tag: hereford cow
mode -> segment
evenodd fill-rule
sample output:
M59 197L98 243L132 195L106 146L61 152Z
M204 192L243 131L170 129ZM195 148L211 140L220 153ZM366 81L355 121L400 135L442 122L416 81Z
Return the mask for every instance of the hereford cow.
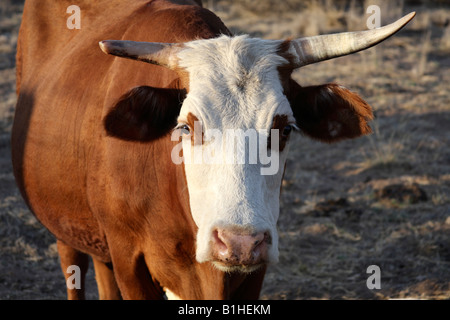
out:
M125 1L120 0L76 1L81 10L81 29L68 29L66 8L75 3L71 0L35 0L26 2L17 46L17 81L18 99L12 137L14 173L21 192L30 209L56 238L63 272L68 278L67 268L72 265L79 266L83 279L87 269L89 256L93 258L100 299L157 299L174 296L185 299L258 298L267 265L278 260L278 237L276 227L279 211L279 196L291 132L297 130L311 138L326 142L357 137L371 132L367 122L373 118L370 106L356 94L337 84L302 87L290 78L292 71L305 65L349 54L371 47L397 32L413 17L413 13L388 26L378 29L288 40L264 40L243 35L234 37L218 17L194 1L145 0ZM189 161L195 150L205 150L212 145L214 154L225 148L222 160L231 153L245 153L245 162L223 162ZM265 153L278 163L272 172L262 171L269 166L260 159L251 163L252 155ZM234 131L246 133L230 150L223 147L232 140L223 133ZM80 288L68 289L68 299L84 298L84 283ZM250 151L252 132L258 141Z

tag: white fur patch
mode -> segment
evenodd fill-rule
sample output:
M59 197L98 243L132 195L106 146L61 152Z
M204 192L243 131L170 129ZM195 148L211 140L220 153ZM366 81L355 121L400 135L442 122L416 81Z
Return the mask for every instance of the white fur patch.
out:
M164 291L166 295L168 301L169 300L182 300L181 298L168 289L167 288L163 288Z
M215 39L193 41L185 45L186 48L178 53L179 65L189 72L190 90L182 106L178 120L180 124L186 122L189 113L195 115L201 122L205 132L212 129L224 132L228 129L240 129L245 131L249 129L264 130L266 136L260 137L267 139L275 115L287 115L291 123L295 122L289 103L283 92L277 67L288 62L277 53L281 41L271 41L240 36L234 37L222 36ZM279 169L274 175L261 175L262 164L184 164L193 218L198 227L196 257L199 262L211 260L211 238L213 230L218 227L240 226L256 232L269 232L272 242L269 246L269 261L275 263L278 259L278 237L276 228L279 212L279 194L284 165L288 148L279 154ZM189 140L182 143L184 152L193 147ZM242 142L241 147L247 145Z

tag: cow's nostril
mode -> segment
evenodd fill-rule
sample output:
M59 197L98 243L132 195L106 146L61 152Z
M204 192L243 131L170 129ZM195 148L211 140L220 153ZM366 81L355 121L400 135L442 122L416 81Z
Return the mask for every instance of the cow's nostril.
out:
M266 235L262 233L255 235L251 235L256 239L253 244L253 250L257 248L265 239Z
M267 232L264 232L259 234L259 238L257 239L253 245L254 246L254 250L260 246L265 242L268 242L269 236Z
M267 257L268 246L267 241L269 239L268 232L248 233L233 229L224 229L218 228L213 231L212 240L213 247L212 248L212 255L219 261L234 265L247 265L258 264L265 261Z
M217 229L213 231L213 242L218 254L221 256L226 257L224 256L228 255L228 247L221 238Z

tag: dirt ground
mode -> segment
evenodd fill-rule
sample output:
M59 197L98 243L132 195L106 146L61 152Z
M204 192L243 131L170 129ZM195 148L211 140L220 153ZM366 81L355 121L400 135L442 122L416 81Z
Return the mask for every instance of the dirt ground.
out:
M450 5L448 1L379 1L383 23L390 22L411 11L418 11L414 21L397 35L372 49L353 55L305 67L294 74L295 79L302 85L336 82L359 93L374 107L376 118L372 123L373 135L330 145L314 141L300 135L293 137L283 187L279 224L280 242L280 263L269 267L261 295L263 299L450 299ZM16 98L15 89L15 49L23 4L22 0L3 0L0 4L0 299L65 299L65 283L60 269L54 238L33 216L26 207L15 185L10 159L10 135ZM298 1L288 0L277 6L271 0L257 1L204 0L205 6L213 9L234 32L273 39L340 31L365 29L367 1ZM381 289L368 289L366 282L371 275L366 270L371 265L379 266L381 271ZM92 268L87 277L87 299L98 298Z

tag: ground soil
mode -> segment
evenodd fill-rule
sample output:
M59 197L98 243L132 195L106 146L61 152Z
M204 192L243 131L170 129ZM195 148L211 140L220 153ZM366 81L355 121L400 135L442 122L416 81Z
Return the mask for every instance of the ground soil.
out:
M305 67L295 72L294 78L302 85L336 82L358 93L372 105L376 118L371 124L374 131L372 135L331 145L313 141L299 134L292 139L283 188L279 223L280 245L280 263L269 267L261 295L263 299L450 299L450 6L439 0L432 6L416 1L403 1L400 9L395 7L399 15L415 10L418 14L414 22L394 37L376 47L361 53ZM23 5L22 1L6 0L0 6L0 299L66 299L65 286L53 236L36 220L25 205L15 184L10 158L10 135L16 98L15 89L15 49ZM309 30L301 22L307 15L291 11L270 13L257 11L244 0L240 6L224 1L206 1L234 32L269 38L280 37L294 37ZM319 32L352 30L352 21L365 21L364 11L336 5L332 8L308 7L309 27L315 22ZM381 274L381 289L368 289L366 280L372 275L366 271L370 265L379 266ZM98 298L92 268L87 277L87 299Z

